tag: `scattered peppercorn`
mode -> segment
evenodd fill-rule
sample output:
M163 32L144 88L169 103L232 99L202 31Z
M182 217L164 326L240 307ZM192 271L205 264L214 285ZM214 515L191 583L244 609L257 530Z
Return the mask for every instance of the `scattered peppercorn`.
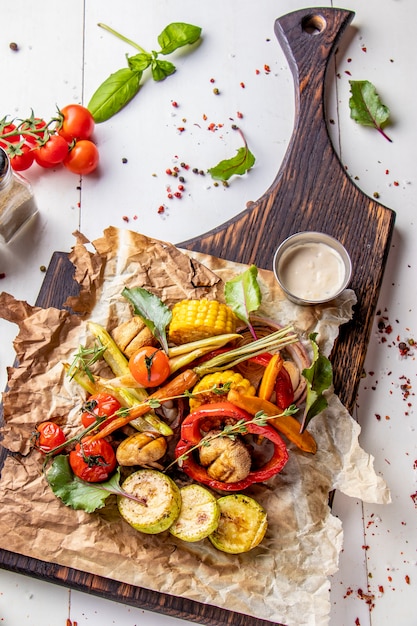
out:
M19 49L18 44L16 42L12 42L9 44L9 48L13 51L18 51Z
M6 274L3 272L1 272L0 275L0 279L4 279L6 278Z
M128 162L128 159L125 157L122 158L122 163L125 164Z
M213 94L215 95L219 95L220 93L219 89L217 87L213 89Z
M40 269L41 272L46 272L46 267L45 265L41 265L39 269Z

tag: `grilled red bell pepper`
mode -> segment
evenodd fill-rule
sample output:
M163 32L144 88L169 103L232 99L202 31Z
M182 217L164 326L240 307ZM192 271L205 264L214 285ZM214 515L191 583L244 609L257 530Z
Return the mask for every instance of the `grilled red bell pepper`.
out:
M294 392L290 375L286 369L282 367L277 377L275 385L276 400L276 404L283 409L287 408L294 403Z
M282 470L288 459L288 453L285 443L275 429L267 425L263 426L252 423L253 416L229 402L212 403L202 405L184 420L181 429L181 438L176 447L175 452L176 458L185 457L181 462L181 469L193 479L214 489L225 491L240 491L255 483L264 482ZM213 423L213 428L219 428L219 423L230 422L231 420L248 422L246 426L246 431L252 434L259 435L270 441L273 445L273 453L271 458L259 469L250 472L246 478L236 482L228 483L211 478L206 469L195 460L191 450L198 447L204 435L200 429L203 422L206 429L208 424Z

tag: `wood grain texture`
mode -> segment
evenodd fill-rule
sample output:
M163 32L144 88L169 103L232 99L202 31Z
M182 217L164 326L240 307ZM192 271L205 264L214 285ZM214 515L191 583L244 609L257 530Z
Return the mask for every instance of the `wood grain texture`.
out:
M340 37L354 16L349 10L325 9L306 9L286 15L276 21L275 32L288 60L293 75L295 88L295 123L290 143L278 174L271 186L260 199L250 205L239 215L201 237L183 242L178 246L272 270L272 259L278 244L293 233L306 230L322 231L334 236L344 244L352 258L352 277L351 286L357 294L358 302L352 323L343 327L332 355L336 391L347 408L353 410L394 225L395 216L394 212L366 196L347 175L333 147L327 129L324 92L328 65Z
M271 269L273 255L278 243L295 232L302 230L317 230L329 233L343 242L352 257L353 271L352 287L358 295L358 304L353 321L343 328L332 356L335 374L335 386L342 400L349 410L353 409L394 224L394 213L363 194L347 176L334 150L327 132L324 105L324 88L328 64L340 37L354 16L352 12L336 9L305 9L284 16L276 21L275 29L277 37L286 55L294 77L296 110L293 134L285 158L273 184L258 201L249 205L240 215L203 236L181 243L181 247L248 264L254 263L260 267ZM124 584L84 572L39 561L6 551L0 551L0 566L4 568L141 608L212 626L271 626L272 622L258 619L191 601ZM66 253L57 252L53 256L36 304L45 307L63 307L67 296L77 294L77 286L72 277L73 269ZM2 448L0 455L0 468L6 454Z

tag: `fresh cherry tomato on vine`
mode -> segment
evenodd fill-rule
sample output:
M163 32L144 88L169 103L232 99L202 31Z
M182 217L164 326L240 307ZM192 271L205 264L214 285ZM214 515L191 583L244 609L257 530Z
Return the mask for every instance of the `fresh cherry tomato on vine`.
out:
M34 435L36 440L35 443L36 447L43 452L47 453L56 447L64 443L66 440L65 434L59 425L54 422L46 421L38 425Z
M25 121L20 127L23 133L29 132L34 134L32 135L24 134L24 139L26 143L33 145L37 143L38 139L42 139L47 128L46 122L41 118L30 118L30 120Z
M30 146L24 143L21 147L16 150L13 154L9 154L10 158L11 167L16 171L22 171L26 170L33 164L34 158L34 152Z
M165 352L158 348L150 346L145 346L137 351L129 360L129 368L132 375L138 383L144 387L155 387L163 384L170 374L170 366L169 359Z
M89 174L95 170L99 161L99 153L95 144L89 140L79 140L74 144L64 161L64 165L67 169L76 174L83 175Z
M117 464L116 456L112 447L105 439L97 440L90 440L87 438L76 445L75 449L70 452L69 457L69 462L72 470L77 477L88 482L102 482L108 479L115 469Z
M4 141L0 141L0 147L5 148L7 148L8 144L6 142L12 143L16 143L20 141L20 136L18 132L17 134L6 137ZM0 137L9 133L11 133L16 130L16 126L12 123L11 123L4 126L0 129Z
M83 412L81 416L81 420L84 427L86 428L95 422L98 417L109 417L115 414L121 407L121 405L117 399L110 394L103 392L99 392L99 393L91 395L87 401L83 406Z
M35 152L35 159L38 164L44 167L46 164L52 166L62 163L68 154L69 147L64 138L56 134L50 137L45 144L39 147Z
M88 109L78 104L71 104L64 107L59 111L62 116L62 122L58 132L66 141L70 142L74 139L78 140L89 139L93 133L95 125L94 118Z

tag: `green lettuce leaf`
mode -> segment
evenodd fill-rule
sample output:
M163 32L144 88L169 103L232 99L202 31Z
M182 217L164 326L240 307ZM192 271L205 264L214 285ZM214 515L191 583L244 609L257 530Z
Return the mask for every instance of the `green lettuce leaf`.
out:
M68 507L78 510L83 510L90 513L105 506L106 500L110 494L119 494L121 490L119 486L120 475L118 470L109 481L102 483L90 483L83 481L75 476L71 469L67 455L60 455L54 458L52 465L46 476L48 482L54 494L64 502Z
M351 95L349 103L351 114L351 118L361 125L370 126L378 130L388 141L392 141L386 134L383 129L389 122L390 111L388 107L382 103L374 85L367 80L359 81L350 80L349 82L351 89Z
M168 353L168 345L166 333L166 329L172 318L172 311L162 302L160 298L143 288L136 287L134 288L124 288L122 294L133 306L135 314L139 315L154 336L159 342L165 352Z
M303 419L300 431L304 431L311 419L324 410L329 405L323 394L333 383L333 373L331 363L327 357L321 353L316 342L317 333L313 333L309 335L313 351L313 359L310 368L303 369L302 374L307 382L307 396Z
M224 290L226 303L234 312L237 317L247 324L253 334L253 330L249 319L250 313L258 309L262 301L261 291L257 280L258 270L255 265L251 265L250 267L239 275L226 282Z

